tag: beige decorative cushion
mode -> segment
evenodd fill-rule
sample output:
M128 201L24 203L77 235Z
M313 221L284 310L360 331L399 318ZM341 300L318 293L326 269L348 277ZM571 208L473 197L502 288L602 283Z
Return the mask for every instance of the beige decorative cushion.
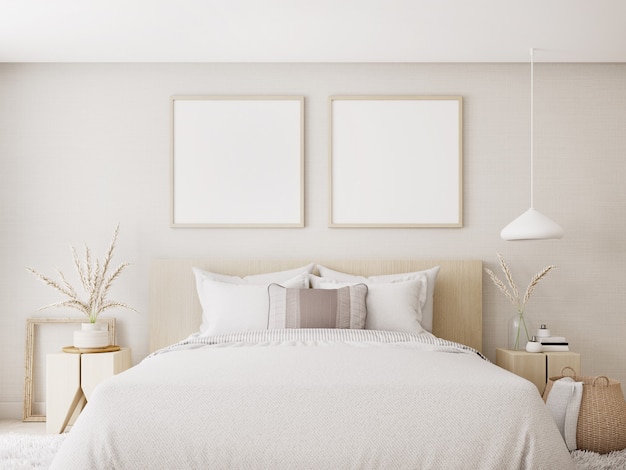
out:
M270 284L268 288L269 297L268 329L297 328L341 328L360 329L364 328L367 312L365 299L369 288L364 283L335 289L309 289L287 288L277 284Z

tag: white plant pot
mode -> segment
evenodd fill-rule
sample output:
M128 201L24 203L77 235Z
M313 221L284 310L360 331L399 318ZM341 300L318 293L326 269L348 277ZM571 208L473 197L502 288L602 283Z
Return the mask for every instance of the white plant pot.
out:
M75 331L73 334L73 344L75 348L87 349L102 348L109 345L108 324L103 322L99 323L82 323L81 326L82 326L81 330Z

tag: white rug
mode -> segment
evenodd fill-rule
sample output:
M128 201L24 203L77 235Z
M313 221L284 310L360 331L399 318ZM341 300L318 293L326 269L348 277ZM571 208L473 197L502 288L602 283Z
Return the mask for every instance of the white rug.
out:
M18 470L47 469L67 434L53 435L35 435L12 433L0 434L0 470ZM626 450L604 454L599 454L578 450L571 453L576 465L577 470L615 470L626 469Z
M622 470L626 469L626 450L612 452L607 454L599 454L587 451L577 450L571 453L576 465L577 470Z
M12 433L0 434L0 469L5 470L19 470L42 469L48 469L55 455L67 434L51 435L35 435Z

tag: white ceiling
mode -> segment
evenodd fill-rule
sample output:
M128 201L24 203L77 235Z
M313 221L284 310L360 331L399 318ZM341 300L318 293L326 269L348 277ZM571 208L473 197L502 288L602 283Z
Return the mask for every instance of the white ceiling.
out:
M535 61L542 62L626 62L626 0L0 0L0 62L525 62L529 60L529 48L536 48Z

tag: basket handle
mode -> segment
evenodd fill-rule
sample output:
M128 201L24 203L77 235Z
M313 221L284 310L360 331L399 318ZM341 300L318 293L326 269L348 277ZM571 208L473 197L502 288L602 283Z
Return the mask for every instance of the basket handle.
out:
M595 386L598 379L605 379L606 381L606 386L608 386L610 382L608 377L604 376L597 376L599 377L595 377L592 383L592 386Z
M576 376L576 372L573 368L569 366L566 366L562 368L561 373L562 376L566 376L565 373L565 371L569 369L573 374L572 376L567 376L570 377L575 378Z

